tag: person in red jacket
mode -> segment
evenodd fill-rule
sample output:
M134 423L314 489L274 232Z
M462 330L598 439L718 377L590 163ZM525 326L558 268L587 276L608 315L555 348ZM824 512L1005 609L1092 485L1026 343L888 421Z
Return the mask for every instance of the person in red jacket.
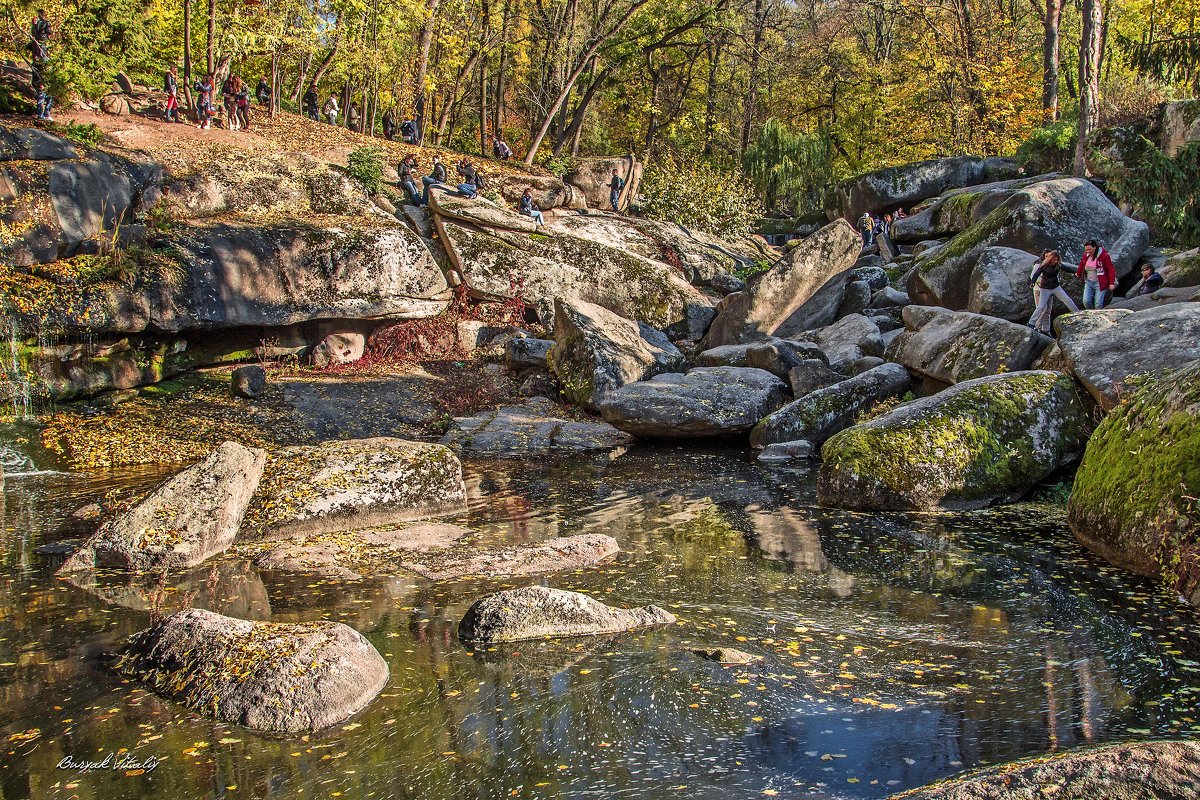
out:
M1094 240L1089 240L1084 243L1084 252L1075 275L1084 281L1083 298L1084 307L1090 309L1104 308L1112 298L1116 280L1115 268L1108 252Z

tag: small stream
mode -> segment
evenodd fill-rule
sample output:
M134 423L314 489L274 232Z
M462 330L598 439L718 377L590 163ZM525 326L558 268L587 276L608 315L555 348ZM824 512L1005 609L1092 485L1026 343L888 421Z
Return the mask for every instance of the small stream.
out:
M748 451L663 445L597 456L499 461L464 460L471 505L455 522L469 525L481 545L534 543L560 535L601 532L617 537L624 552L610 564L540 579L547 585L584 591L615 604L659 604L680 617L677 626L616 636L513 644L478 651L456 640L455 625L469 604L484 593L530 581L474 580L435 584L408 576L358 583L261 573L231 556L165 582L114 580L84 590L52 576L62 557L43 547L89 530L71 514L113 491L152 485L163 473L154 469L83 475L64 472L11 428L5 448L0 592L0 797L15 798L497 798L728 798L753 796L875 798L986 764L1097 742L1200 733L1200 629L1197 614L1142 580L1101 564L1071 540L1061 507L1035 503L972 513L863 515L818 508L809 467L760 467ZM159 614L191 605L251 619L338 619L365 633L391 665L391 683L365 711L341 727L302 738L275 738L207 720L101 670L96 658ZM55 769L64 756L89 760L120 751L159 762L149 771ZM724 667L696 658L689 647L727 645L766 656L752 667Z

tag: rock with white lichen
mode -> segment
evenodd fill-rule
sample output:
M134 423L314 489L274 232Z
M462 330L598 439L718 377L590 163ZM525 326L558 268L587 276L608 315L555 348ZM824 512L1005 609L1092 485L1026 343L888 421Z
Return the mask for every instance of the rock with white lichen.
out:
M574 636L616 633L646 626L673 624L677 618L657 606L627 609L609 606L583 594L540 586L531 586L489 595L475 602L468 610L459 625L459 637L467 641L501 642L564 636Z

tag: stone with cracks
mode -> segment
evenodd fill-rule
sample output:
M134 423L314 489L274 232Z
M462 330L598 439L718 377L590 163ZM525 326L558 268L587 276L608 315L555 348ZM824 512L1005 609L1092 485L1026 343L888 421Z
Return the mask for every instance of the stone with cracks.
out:
M970 509L1019 499L1041 481L1082 454L1089 428L1089 416L1069 376L1049 371L1028 371L980 378L957 384L933 396L911 401L869 421L847 429L824 442L817 494L824 505L860 510Z
M854 314L843 318L831 325L805 335L809 339L818 346L825 355L832 369L843 370L864 356L881 356L885 350L879 329L870 319L860 314Z
M489 595L475 602L468 610L459 625L459 637L465 641L504 642L553 637L610 634L647 626L673 624L676 620L674 615L654 605L631 609L625 609L609 606L583 594L539 586L531 586Z
M267 383L267 377L265 369L260 365L248 365L234 369L231 375L231 392L236 396L248 399L252 399L258 396L265 390Z
M837 187L842 216L854 222L866 211L876 214L895 207L910 207L923 200L938 196L948 189L975 185L1016 176L1018 171L1015 161L1008 159L984 159L966 156L934 159L880 170L862 175L844 182Z
M821 348L810 342L772 338L764 342L751 345L746 348L746 366L765 370L781 378L786 378L790 370L806 360L826 358Z
M366 706L386 685L390 674L384 658L361 634L344 624L329 622L282 623L243 621L196 608L175 613L155 626L132 635L113 660L113 670L210 718L264 732L291 734L309 733L342 723Z
M993 317L935 307L910 305L904 308L903 314L906 330L894 339L887 349L886 359L899 363L923 376L948 384L1000 373L1028 370L1053 340L1030 328Z
M662 334L647 326L622 317L594 304L557 297L554 307L555 344L548 357L565 398L596 412L606 396L625 384L649 379L657 374L681 371L685 362L683 354Z
M1037 257L1024 251L1005 247L992 247L984 250L973 268L969 278L965 303L961 306L942 303L948 307L965 309L972 312L1000 318L1015 323L1026 323L1035 309L1029 278Z
M685 374L672 373L659 375L648 381L629 384L609 394L601 403L600 410L606 421L621 430L641 437L694 438L731 435L747 432L761 419L781 407L787 399L785 383L774 375L761 369L729 367L698 367Z
M102 526L59 569L60 574L95 568L114 568L135 572L193 567L226 550L233 542L263 474L266 455L263 450L247 448L234 442L226 442L199 462L168 479L130 510Z
M583 534L556 538L541 544L494 549L439 560L427 559L423 562L406 561L401 564L404 568L431 580L450 580L475 575L490 577L515 577L544 574L557 571L576 570L605 561L620 552L618 542L610 536L602 534Z
M788 380L793 394L796 399L800 399L811 392L837 383L845 379L845 375L830 368L825 361L817 359L807 359L788 372Z
M484 411L470 417L454 419L450 429L441 440L442 444L467 452L496 454L607 449L630 443L631 436L602 421L579 420L566 417L555 403L544 397L534 397L520 405Z
M809 393L784 406L778 411L763 419L753 430L750 441L752 447L761 448L773 443L806 440L818 447L830 437L854 424L860 415L882 400L903 395L912 386L908 371L898 364L885 364L861 374Z

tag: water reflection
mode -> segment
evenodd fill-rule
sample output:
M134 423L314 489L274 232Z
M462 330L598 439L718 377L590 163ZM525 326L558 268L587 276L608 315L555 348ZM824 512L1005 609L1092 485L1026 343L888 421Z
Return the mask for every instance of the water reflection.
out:
M783 796L878 797L975 766L1095 741L1191 731L1200 717L1196 615L1137 580L1097 564L1065 535L1059 517L1043 508L947 515L858 515L817 509L806 470L762 468L740 452L680 447L594 458L468 463L469 509L451 521L471 527L481 545L532 544L560 535L603 532L619 539L623 553L610 564L537 580L618 603L659 603L681 618L675 627L611 637L520 643L476 650L456 638L457 621L470 603L485 592L530 581L471 579L436 584L402 573L386 580L349 582L303 575L264 573L233 557L163 579L101 578L76 585L51 577L57 559L37 548L89 529L71 513L115 490L143 489L162 476L154 471L94 475L27 475L6 480L0 585L0 732L11 750L0 776L3 797L48 797L357 796L422 798L727 796L773 789ZM190 604L256 620L337 619L363 631L387 658L393 677L381 697L349 725L302 740L273 739L204 720L100 670L96 657L153 617ZM167 759L150 776L64 775L53 768L59 759L118 747ZM700 645L732 646L766 656L751 667L721 667L688 652Z

